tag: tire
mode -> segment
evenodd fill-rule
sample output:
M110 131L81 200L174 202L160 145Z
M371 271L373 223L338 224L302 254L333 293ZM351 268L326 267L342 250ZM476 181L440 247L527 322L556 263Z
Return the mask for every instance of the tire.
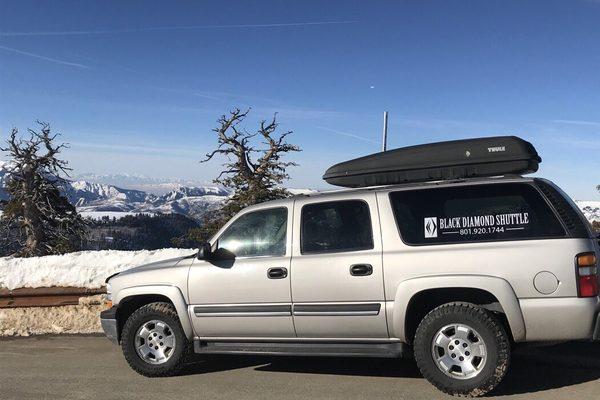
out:
M123 328L121 338L121 345L124 356L131 368L143 376L151 377L172 376L180 372L191 353L191 346L184 333L177 313L173 305L165 302L156 302L142 306L129 316Z
M494 389L504 378L510 363L510 341L501 321L490 312L473 304L456 302L442 305L429 312L423 319L417 329L414 342L415 360L423 376L442 392L455 396L476 397L484 395Z

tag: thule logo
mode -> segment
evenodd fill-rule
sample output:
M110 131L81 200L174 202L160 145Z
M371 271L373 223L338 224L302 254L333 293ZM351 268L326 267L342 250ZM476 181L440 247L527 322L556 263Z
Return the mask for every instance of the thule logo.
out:
M488 147L488 152L493 153L498 152L502 152L506 151L506 150L505 146L499 146L497 147Z

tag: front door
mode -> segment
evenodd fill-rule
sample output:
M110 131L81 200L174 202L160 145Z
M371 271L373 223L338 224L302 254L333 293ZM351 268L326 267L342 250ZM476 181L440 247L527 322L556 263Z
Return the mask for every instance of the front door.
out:
M189 297L189 310L197 337L205 338L241 338L245 337L266 338L282 338L295 336L291 313L290 270L291 236L290 232L292 212L287 206L273 207L244 211L232 220L213 244L214 260L195 260L190 270L188 283Z
M355 194L347 193L326 201L308 197L295 200L294 212L294 236L300 240L294 240L292 263L292 293L294 323L298 338L368 338L389 338L386 321L384 287L382 265L382 250L377 202L374 193Z

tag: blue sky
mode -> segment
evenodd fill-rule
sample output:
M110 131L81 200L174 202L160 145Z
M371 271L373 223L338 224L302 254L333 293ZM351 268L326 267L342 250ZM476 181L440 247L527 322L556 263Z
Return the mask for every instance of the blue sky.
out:
M282 130L294 130L289 139L304 149L292 158L302 166L292 169L290 187L327 188L320 176L332 163L379 151L383 110L390 111L389 148L468 137L515 134L533 142L544 159L538 174L554 180L576 199L600 199L595 187L600 178L600 1L311 1L154 2L150 1L62 1L44 2L3 0L0 20L0 139L4 140L12 126L24 131L37 119L48 121L72 147L64 153L77 173L137 173L160 178L173 177L209 181L218 173L219 161L199 165L198 161L217 141L211 131L218 116L235 106L254 108L246 128L253 129L257 121L278 112Z

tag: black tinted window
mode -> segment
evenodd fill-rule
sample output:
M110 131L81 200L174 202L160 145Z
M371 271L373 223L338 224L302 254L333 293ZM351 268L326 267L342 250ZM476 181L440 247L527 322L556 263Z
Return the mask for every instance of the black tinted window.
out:
M395 192L390 195L397 223L404 241L409 244L454 243L476 241L558 237L566 235L563 228L547 204L536 189L529 184L497 184Z
M333 252L373 249L373 240L371 222L368 205L364 201L353 200L351 201L343 201L312 204L303 206L301 220L301 250L303 254L310 253Z
M221 253L227 252L231 256L245 257L264 256L280 256L285 254L286 248L287 212L287 208L273 208L275 209L260 210L243 215L233 222L218 239L218 248Z

